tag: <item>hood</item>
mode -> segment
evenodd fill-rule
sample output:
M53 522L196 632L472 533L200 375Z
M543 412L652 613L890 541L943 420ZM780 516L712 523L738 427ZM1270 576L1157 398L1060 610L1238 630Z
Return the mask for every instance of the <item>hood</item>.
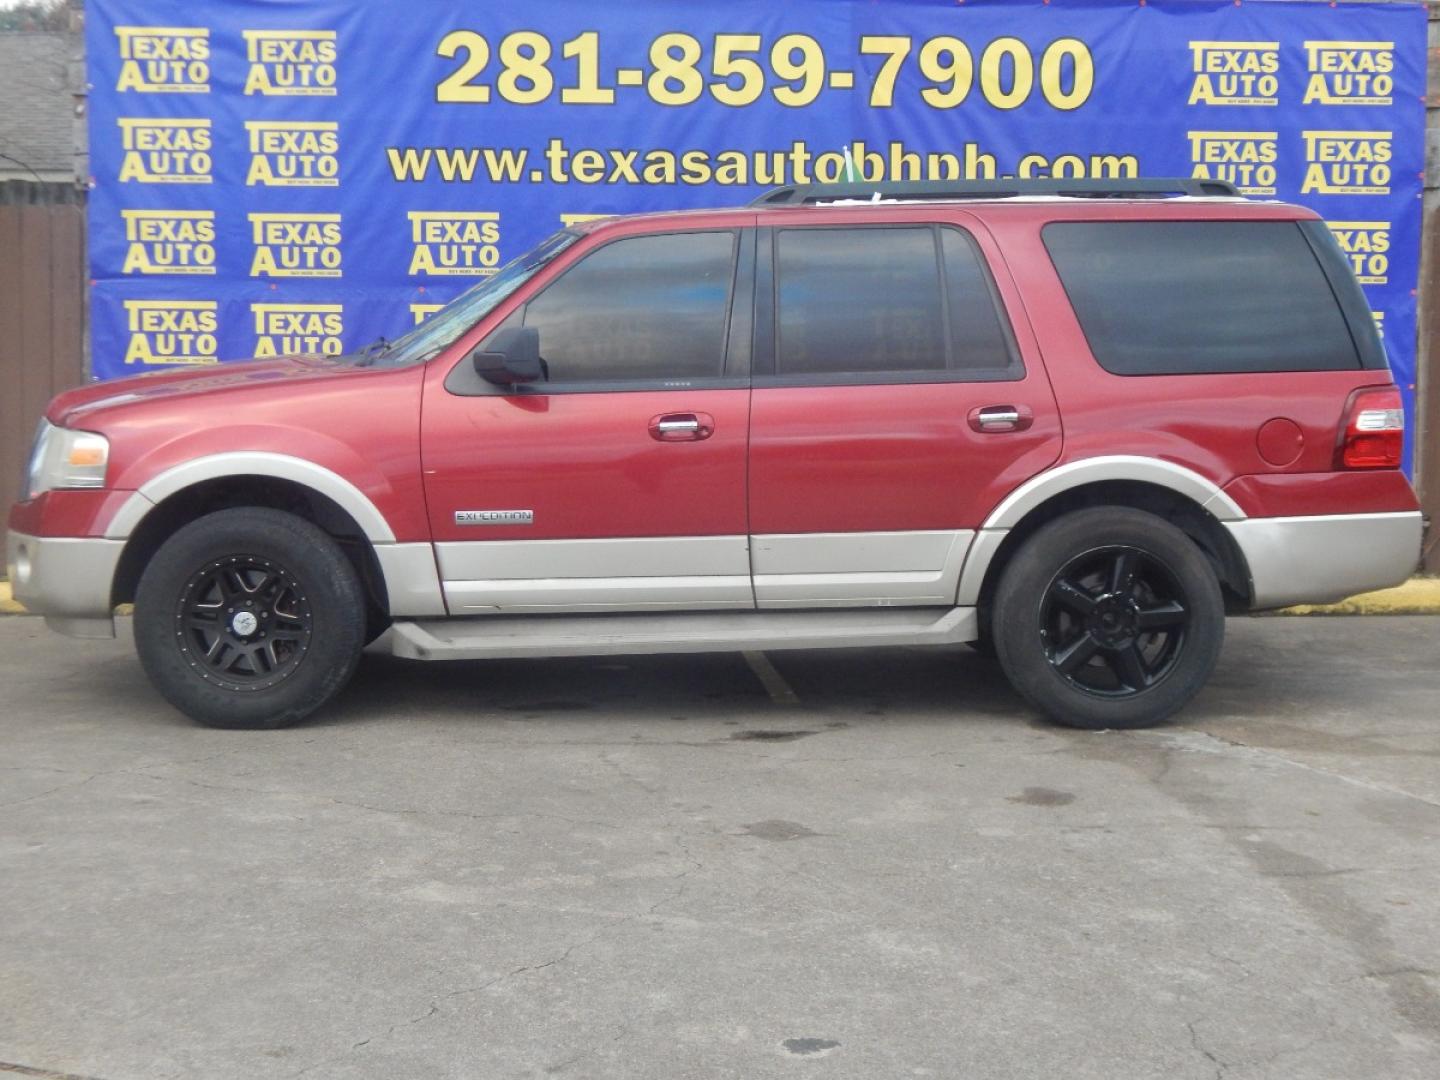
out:
M62 426L85 427L100 411L143 404L176 401L201 395L212 396L271 386L283 380L295 385L331 380L367 370L335 357L312 355L298 355L201 366L189 366L176 370L149 372L126 378L95 383L60 394L51 403L46 414L49 421Z

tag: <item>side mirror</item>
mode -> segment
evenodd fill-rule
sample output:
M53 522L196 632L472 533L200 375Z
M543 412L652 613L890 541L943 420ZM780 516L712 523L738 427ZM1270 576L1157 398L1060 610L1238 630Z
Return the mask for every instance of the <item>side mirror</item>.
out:
M512 327L496 331L485 344L470 354L476 373L489 382L502 386L513 386L541 382L544 377L544 366L539 354L538 327Z

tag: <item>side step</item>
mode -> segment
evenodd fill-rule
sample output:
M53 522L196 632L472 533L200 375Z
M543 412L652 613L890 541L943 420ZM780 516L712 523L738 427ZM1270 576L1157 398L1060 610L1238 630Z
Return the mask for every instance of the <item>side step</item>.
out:
M962 643L976 639L978 624L974 607L948 608L879 608L847 610L729 612L705 614L502 615L394 622L388 639L394 656L420 660L475 659L828 648Z

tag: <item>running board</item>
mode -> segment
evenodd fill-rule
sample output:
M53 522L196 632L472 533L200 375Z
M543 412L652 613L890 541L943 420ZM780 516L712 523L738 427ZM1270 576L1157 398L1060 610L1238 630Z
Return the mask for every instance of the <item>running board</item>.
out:
M880 608L844 610L727 612L704 614L622 614L537 616L511 615L395 621L388 639L394 656L420 660L476 659L705 652L951 644L975 640L978 624L974 607L950 608Z

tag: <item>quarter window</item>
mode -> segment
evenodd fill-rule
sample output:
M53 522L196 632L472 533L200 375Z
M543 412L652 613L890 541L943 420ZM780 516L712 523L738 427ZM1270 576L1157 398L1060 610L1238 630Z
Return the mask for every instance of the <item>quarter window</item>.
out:
M724 231L634 237L615 241L588 255L526 306L523 325L538 328L540 352L548 367L548 383L563 384L625 381L666 382L719 378L723 372L726 331L734 267L735 233Z
M1104 369L1120 375L1226 373L1354 369L1361 366L1355 342L1329 279L1298 222L1288 221L1054 222L1043 229L1043 238L1095 358Z

